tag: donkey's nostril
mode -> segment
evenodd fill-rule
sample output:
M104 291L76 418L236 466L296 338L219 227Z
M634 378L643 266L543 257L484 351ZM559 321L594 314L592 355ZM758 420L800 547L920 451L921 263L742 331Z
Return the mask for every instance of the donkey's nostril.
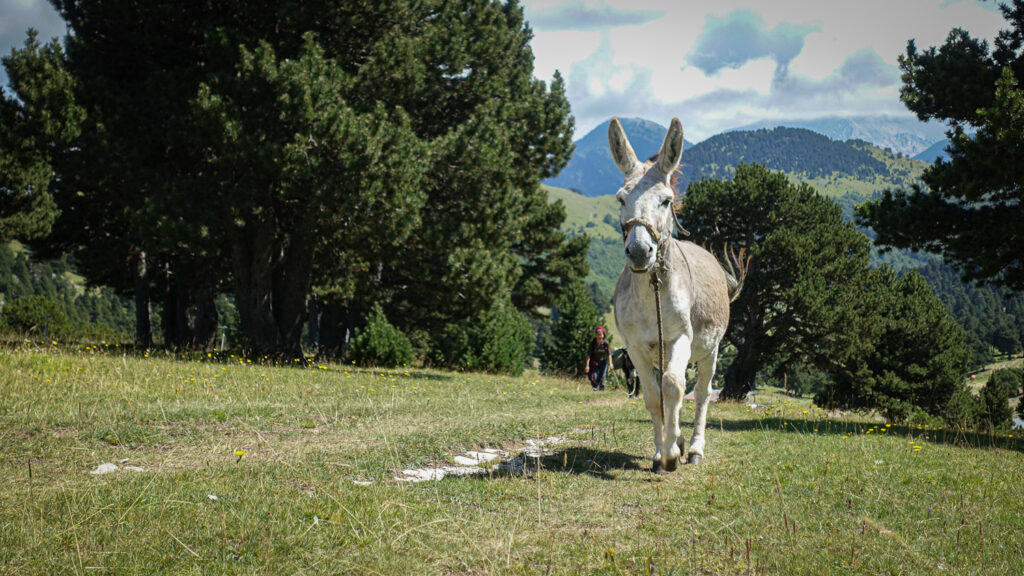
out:
M648 250L648 254L649 253L653 252L654 248L653 246L649 246Z

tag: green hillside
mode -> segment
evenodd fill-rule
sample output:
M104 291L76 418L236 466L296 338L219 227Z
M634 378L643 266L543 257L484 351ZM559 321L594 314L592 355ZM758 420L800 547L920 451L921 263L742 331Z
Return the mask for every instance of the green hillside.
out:
M589 274L585 280L587 284L596 282L602 292L609 298L613 295L616 281L623 267L622 244L619 222L619 206L613 195L586 197L570 190L548 186L543 186L548 192L550 201L562 201L565 206L567 217L562 229L573 236L585 234L592 238L588 254Z

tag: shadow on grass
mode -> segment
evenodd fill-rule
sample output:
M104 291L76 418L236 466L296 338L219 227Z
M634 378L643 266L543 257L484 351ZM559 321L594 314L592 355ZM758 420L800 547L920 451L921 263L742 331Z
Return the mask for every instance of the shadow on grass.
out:
M577 475L585 475L592 476L607 480L613 480L617 477L610 472L615 471L626 471L649 470L650 466L646 459L637 455L614 451L597 450L583 446L570 447L563 451L540 459L542 469L545 470Z
M578 446L538 457L523 453L503 461L485 474L474 475L468 477L486 480L502 477L534 477L539 470L543 473L563 473L572 475L589 476L610 481L616 480L615 471L649 471L650 466L646 459L637 455L611 451L597 450L587 447Z
M872 434L887 436L913 437L917 440L960 447L998 449L1011 450L1024 453L1024 440L1018 430L1010 439L1005 433L1001 435L962 430L954 428L928 428L904 425L890 425L887 432L880 433L886 424L853 421L838 419L818 419L788 418L772 415L764 415L760 418L746 419L709 418L708 428L739 432L750 431L769 431L778 433L820 435L869 435L868 430L873 429Z

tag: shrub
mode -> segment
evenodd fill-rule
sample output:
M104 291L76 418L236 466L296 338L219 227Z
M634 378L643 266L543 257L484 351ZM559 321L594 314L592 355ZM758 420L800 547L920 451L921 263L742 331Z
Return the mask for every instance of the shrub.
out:
M529 320L516 309L508 297L497 301L483 317L480 323L470 331L470 340L478 351L475 355L475 368L480 370L517 375L521 374L529 357L534 340L534 336Z
M964 386L953 394L946 406L944 416L946 423L952 427L964 430L972 430L976 429L984 409L981 398L968 387Z
M63 308L59 303L41 296L27 296L14 299L3 308L2 324L8 329L23 334L30 334L35 337L41 337L60 338L68 336L72 330L72 326Z
M406 335L389 323L379 304L375 304L369 315L367 324L352 341L350 349L351 359L361 366L395 367L411 363L415 358L413 346Z
M549 333L545 332L545 337L541 344L540 362L542 370L551 373L560 373L576 375L581 373L588 346L593 336L594 329L602 320L585 286L577 280L568 285L556 303L551 315L551 328Z
M448 326L432 358L437 363L460 369L517 375L521 374L529 357L534 339L532 328L528 319L514 307L509 296L496 300L488 311L473 320Z
M980 424L983 429L994 431L1008 426L1012 416L1012 411L1009 405L1009 397L1018 389L1020 382L1017 374L1010 370L996 370L992 374L980 394L983 412L981 413Z

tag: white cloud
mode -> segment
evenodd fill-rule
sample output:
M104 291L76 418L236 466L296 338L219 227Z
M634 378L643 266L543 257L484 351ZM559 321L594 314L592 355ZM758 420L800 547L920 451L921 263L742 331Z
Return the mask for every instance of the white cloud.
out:
M912 37L922 48L941 44L952 27L963 27L976 37L990 39L1007 24L991 3L971 0L864 0L857 2L810 0L781 0L768 3L751 0L722 0L713 4L691 1L668 4L651 0L612 0L573 3L605 17L598 31L590 24L571 31L571 21L562 21L559 30L535 29L534 49L539 77L548 79L556 68L565 73L579 137L612 115L642 116L666 125L673 115L683 118L688 138L697 141L734 126L765 119L822 117L828 115L889 114L910 116L897 97L900 84L897 62ZM541 8L557 14L558 0L524 0L527 20ZM621 19L632 11L640 16Z

